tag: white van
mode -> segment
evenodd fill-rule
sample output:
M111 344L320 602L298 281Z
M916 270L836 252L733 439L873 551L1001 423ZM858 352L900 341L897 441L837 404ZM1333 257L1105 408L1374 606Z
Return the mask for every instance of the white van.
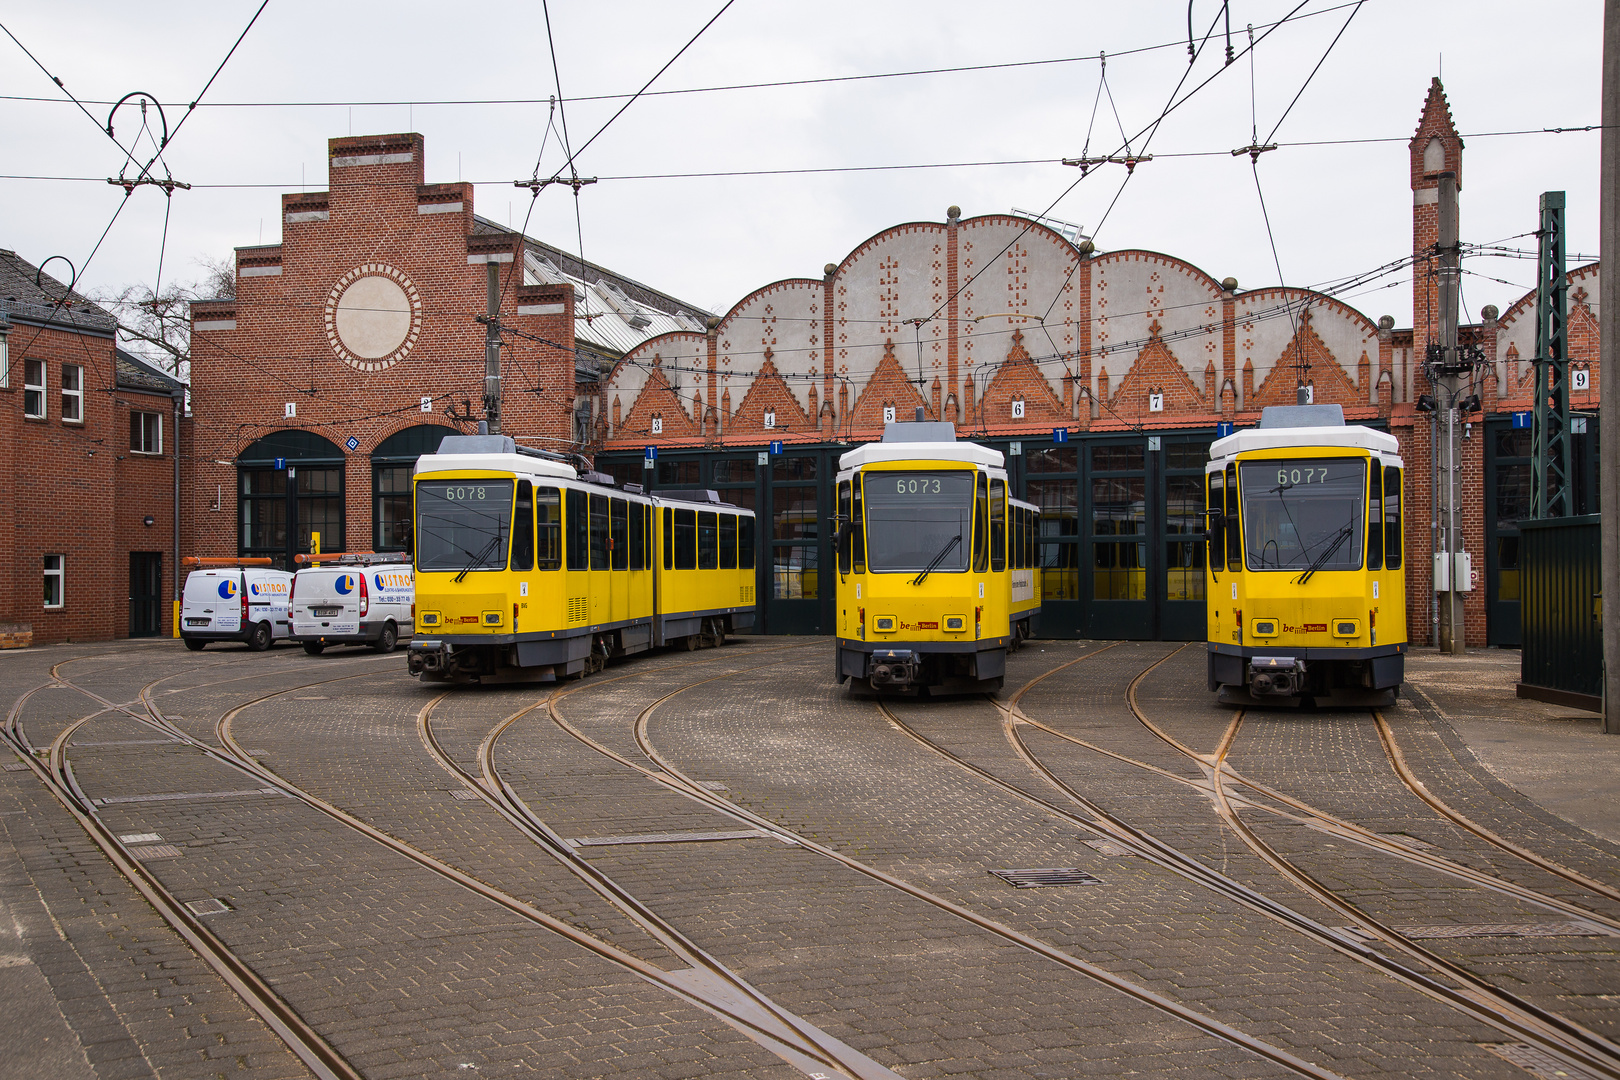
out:
M297 571L289 605L292 638L302 643L307 654L318 655L329 645L365 644L384 654L392 651L400 638L412 635L414 628L414 574L411 562L350 556L335 563L303 567ZM409 556L393 556L403 561Z
M180 634L189 650L199 651L212 641L243 641L254 651L267 650L274 641L289 637L288 600L293 574L262 567L237 565L195 569L188 575L183 592Z

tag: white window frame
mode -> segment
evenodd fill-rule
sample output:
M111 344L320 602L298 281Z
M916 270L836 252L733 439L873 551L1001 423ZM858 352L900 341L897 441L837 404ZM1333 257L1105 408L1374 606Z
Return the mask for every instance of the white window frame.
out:
M9 333L0 333L0 389L9 388Z
M48 378L46 361L25 359L23 408L25 417L43 419L48 416L48 402L46 394ZM30 394L37 394L38 412L29 412L28 405ZM37 364L40 382L36 383L29 381L30 369Z
M56 586L56 603L49 602L49 592L44 594L44 608L48 610L57 610L65 607L65 554L44 554L43 559L43 579L47 587L54 577ZM55 559L55 566L51 564Z
M132 432L131 445L130 449L132 454L151 456L161 456L163 452L163 412L149 412L142 410L136 410L131 413L132 419L149 417L154 419L156 431L155 449L149 449L136 445ZM146 434L142 424L142 436Z
M85 423L85 393L84 389L85 369L83 365L63 363L61 374L61 412L63 423L81 425ZM69 389L69 371L77 373L77 388ZM69 415L71 403L73 415Z

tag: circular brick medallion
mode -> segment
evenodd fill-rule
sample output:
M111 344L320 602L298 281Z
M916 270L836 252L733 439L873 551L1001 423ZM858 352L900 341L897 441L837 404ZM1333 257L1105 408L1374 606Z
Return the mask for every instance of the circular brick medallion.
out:
M421 300L416 288L402 272L387 264L369 263L349 271L333 287L326 303L325 324L329 343L336 357L360 371L379 371L408 356L421 332Z

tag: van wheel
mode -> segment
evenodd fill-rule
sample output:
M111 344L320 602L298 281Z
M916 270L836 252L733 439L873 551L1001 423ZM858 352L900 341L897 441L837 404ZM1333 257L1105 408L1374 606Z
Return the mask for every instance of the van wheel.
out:
M262 621L255 626L248 640L248 644L251 651L264 651L270 648L272 641L272 632L270 624Z
M384 627L380 636L372 645L373 649L378 653L385 654L393 651L397 643L397 631L393 622L387 622Z
M317 656L321 655L326 647L324 643L316 642L305 642L302 647L306 653L311 656Z
M185 647L190 651L196 652L204 649L206 642L199 639L184 639Z

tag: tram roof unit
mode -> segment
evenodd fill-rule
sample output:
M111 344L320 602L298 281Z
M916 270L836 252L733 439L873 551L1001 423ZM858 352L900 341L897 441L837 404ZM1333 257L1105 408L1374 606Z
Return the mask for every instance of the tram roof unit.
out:
M1394 436L1360 425L1345 425L1342 405L1269 406L1264 409L1259 427L1241 429L1212 443L1208 452L1212 461L1250 451L1304 446L1341 447L1369 450L1390 458L1399 454L1399 442Z
M444 437L437 452L419 457L414 473L466 470L507 471L575 480L580 479L579 471L555 455L518 446L512 438L500 435L453 435Z
M905 421L887 423L882 442L865 444L840 456L840 471L854 469L871 463L922 459L963 461L992 468L1004 468L1004 454L975 443L956 441L954 424L950 422Z

